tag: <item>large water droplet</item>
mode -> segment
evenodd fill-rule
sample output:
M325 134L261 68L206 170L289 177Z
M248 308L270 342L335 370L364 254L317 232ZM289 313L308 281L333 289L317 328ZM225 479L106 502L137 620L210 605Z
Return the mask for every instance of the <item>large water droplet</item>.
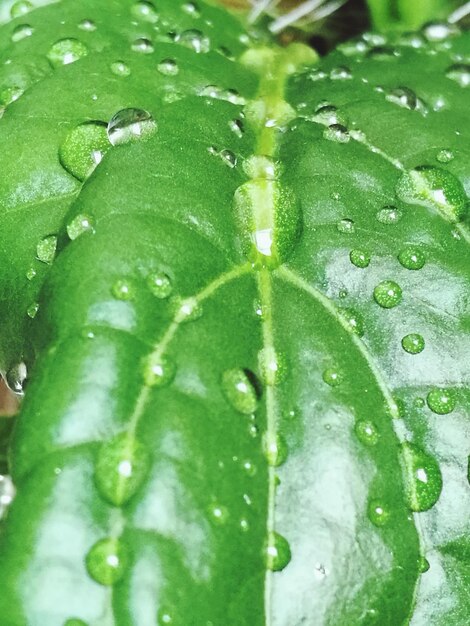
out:
M397 196L405 202L423 206L440 211L449 221L454 222L462 220L467 213L469 201L462 184L452 173L441 168L425 165L406 172L399 179L396 189Z
M424 266L425 262L425 256L423 252L419 247L415 246L408 246L399 252L398 259L401 265L407 269L412 270L419 270Z
M111 586L118 582L124 575L129 563L130 558L128 548L122 540L115 538L106 538L99 541L91 548L86 557L86 565L89 575L98 583L105 586Z
M102 444L98 453L95 468L95 482L102 497L115 506L121 506L129 501L139 489L148 474L150 463L150 456L146 447L135 439L131 434L121 433L109 441Z
M76 39L70 38L57 41L50 49L47 55L47 57L53 67L58 67L76 62L88 54L88 48L83 43Z
M59 158L62 165L67 171L81 181L84 181L94 170L101 161L104 155L111 146L108 139L106 123L97 121L82 123L69 131L61 145L59 151Z
M315 122L329 127L333 125L339 125L346 126L346 122L344 117L340 114L335 106L326 104L328 105L323 105L317 108L311 119Z
M10 10L10 14L13 19L20 17L26 14L34 8L33 4L27 0L19 1L16 2L12 5Z
M418 99L415 93L410 89L406 87L399 87L391 90L385 95L386 100L404 108L411 110L416 110L418 103Z
M21 40L31 36L33 34L34 30L30 25L26 24L22 24L17 26L16 26L12 33L11 38L12 41L15 42L21 41Z
M139 1L134 4L131 10L133 15L138 19L152 23L156 23L159 18L157 11L153 3L148 1Z
M375 426L371 421L365 420L361 420L357 422L356 421L355 430L356 435L360 442L368 446L374 446L378 441L379 435Z
M368 508L368 516L371 522L376 526L380 527L385 525L388 521L390 517L390 510L386 506L383 501L374 499L369 503Z
M131 48L135 52L143 54L152 54L154 51L154 47L153 42L146 38L138 38L132 42Z
M352 264L359 268L365 268L369 266L371 257L369 253L363 250L359 249L351 250L349 257Z
M171 281L168 275L163 272L155 272L150 274L147 278L147 284L150 290L157 298L162 299L166 299L171 295L173 288Z
M158 72L166 76L176 76L179 72L179 68L177 63L174 59L166 58L158 63L157 68Z
M342 381L342 376L336 368L328 368L323 372L322 377L325 383L333 387L340 385Z
M94 223L92 218L89 216L84 214L80 214L75 216L67 226L66 229L68 236L72 241L76 239L85 232L89 231L93 232L93 227Z
M422 29L423 35L428 42L440 42L444 41L450 37L457 35L460 31L456 25L445 22L430 22L425 25Z
M427 396L427 402L428 406L434 413L442 415L451 413L455 408L457 403L457 399L455 391L451 389L437 388L430 391Z
M107 131L109 139L112 145L119 145L138 140L145 139L152 135L157 130L157 125L151 114L144 110L135 108L128 108L119 111L112 117L108 125Z
M402 346L404 350L410 354L417 354L421 353L424 349L425 345L425 339L419 334L413 333L405 336L402 340Z
M23 394L24 383L27 377L27 368L25 362L19 362L8 369L6 376L6 382L10 390L19 396L22 396Z
M389 309L398 305L402 299L402 291L400 287L395 281L385 280L378 284L374 289L374 299L381 307Z
M437 461L431 456L415 445L410 443L405 443L402 447L407 475L408 504L411 509L416 512L421 512L430 509L437 501L440 495L442 488L442 475Z
M173 361L168 357L156 354L152 354L144 361L144 376L145 384L151 387L162 387L168 385L174 378L176 371L176 367Z
M180 44L193 50L197 53L205 53L209 52L210 48L210 39L200 31L195 29L191 29L183 32L176 37L175 41Z
M377 211L376 217L378 221L384 224L390 225L398 223L403 216L403 212L395 206L387 206Z
M38 243L36 247L36 256L38 260L46 264L52 264L54 260L56 254L57 246L57 235L50 235L41 239Z
M222 379L222 389L229 403L238 411L244 414L251 414L255 412L257 407L259 394L259 386L253 374L247 370L239 369L231 369L224 372Z
M273 467L279 467L287 460L288 454L288 448L286 440L281 434L277 433L273 436L267 432L263 440L264 453L269 465Z
M459 63L452 65L447 69L446 73L446 77L458 83L462 87L466 87L470 85L470 64Z
M291 559L291 550L288 541L283 536L276 532L270 532L268 538L266 549L266 565L269 570L274 571L281 571L287 566Z
M284 185L282 186L275 181L264 178L257 178L241 185L235 192L234 201L234 206L238 229L241 252L258 267L266 267L273 269L287 259L294 249L300 237L302 228L302 218L299 203L294 193Z
M436 156L436 160L441 163L447 163L451 162L454 158L454 154L451 150L447 149L443 149L438 152Z
M130 69L127 64L122 61L116 61L111 64L111 69L112 73L118 76L124 77L129 76L131 72Z

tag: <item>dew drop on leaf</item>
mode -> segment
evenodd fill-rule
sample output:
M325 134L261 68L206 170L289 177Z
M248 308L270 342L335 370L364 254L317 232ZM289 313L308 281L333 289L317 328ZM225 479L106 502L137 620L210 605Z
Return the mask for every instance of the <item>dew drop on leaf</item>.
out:
M34 8L33 4L27 0L18 1L13 4L10 10L10 14L13 19L20 17L26 14Z
M275 572L283 570L289 563L291 559L291 550L288 541L283 536L276 532L270 532L268 538L266 549L266 565L269 570Z
M0 474L0 520L3 518L14 498L16 493L16 489L10 476Z
M424 349L425 345L425 340L421 335L416 333L412 333L405 336L402 340L402 346L404 350L410 354L417 354L421 353Z
M138 490L147 476L150 465L150 456L147 448L130 434L126 433L121 433L109 441L102 444L97 455L94 478L97 487L102 497L115 506L121 506L128 502Z
M2 90L0 93L0 102L3 106L7 106L13 102L19 99L23 94L24 90L20 87L13 86ZM0 114L0 118L3 113L3 110Z
M442 488L442 475L437 461L431 456L415 445L410 443L404 443L402 447L407 475L408 505L415 512L421 512L430 509L437 501L440 495Z
M163 272L155 272L150 274L147 278L147 285L154 296L160 299L166 299L171 295L173 288L171 280L168 275Z
M179 68L177 63L174 59L166 58L161 61L157 64L157 69L159 73L165 76L176 76L179 72Z
M106 538L99 541L91 548L86 557L86 564L87 570L92 579L98 583L105 586L112 586L122 578L125 573L129 563L129 553L125 543L121 539L113 538Z
M288 454L288 448L286 440L281 434L277 433L274 436L267 432L263 440L263 447L264 453L269 465L272 467L279 467L287 460Z
M205 53L209 52L210 48L210 39L200 31L195 29L191 29L183 32L177 36L175 41L180 44L193 50L197 53Z
M172 612L167 607L163 607L158 610L157 617L157 622L158 626L162 626L171 625L174 623Z
M138 140L145 139L152 135L157 130L157 125L151 114L144 110L135 108L128 108L119 111L112 117L108 125L107 130L109 140L113 146L119 145Z
M111 146L108 139L107 128L105 122L93 121L81 124L69 131L66 136L59 149L59 158L62 165L67 171L81 181L84 181L94 170L101 161L103 157Z
M89 216L84 214L79 214L72 219L67 226L66 229L68 236L72 241L76 239L85 232L89 231L93 231L93 227L94 223L93 219Z
M350 253L349 257L352 264L359 268L363 269L369 266L371 257L369 253L363 250L359 249L353 249Z
M176 371L176 367L173 361L168 357L155 354L152 354L144 360L144 370L143 372L145 384L150 387L162 387L171 383L174 378Z
M339 312L345 323L349 331L361 337L364 335L364 325L362 317L358 312L352 309L343 309L339 311Z
M343 66L339 66L334 68L330 72L330 79L335 80L349 80L353 78L351 70L347 67Z
M457 399L455 391L451 389L439 388L435 388L428 393L427 400L428 407L436 414L442 415L451 413L455 408L457 403Z
M39 304L37 302L33 302L27 309L27 315L32 319L34 319L36 316L38 312L39 308Z
M454 158L454 154L451 150L447 149L443 149L438 152L436 156L436 160L441 163L447 163L451 162Z
M380 46L375 46L370 49L367 54L367 57L376 60L385 61L392 60L394 57L399 56L399 50L391 46L385 45L378 45Z
M338 143L348 143L350 140L350 136L348 131L346 127L340 124L334 124L329 126L324 130L323 135L325 139Z
M400 251L398 258L401 265L407 269L412 270L419 270L424 266L425 262L425 256L423 252L419 247L413 246L409 246Z
M189 15L190 15L195 18L200 16L200 10L197 4L193 2L185 2L182 7L183 11Z
M336 368L329 368L323 371L322 377L324 382L333 387L340 385L342 381L342 377Z
M15 42L21 41L21 40L31 36L33 34L34 30L30 25L26 24L23 24L16 26L12 33L11 38L12 41Z
M267 346L260 351L258 360L262 379L264 383L270 386L273 386L281 382L285 377L287 373L287 366L284 357L275 351L275 349L271 346Z
M418 560L418 568L420 573L424 573L428 571L430 568L430 564L428 560L423 556L420 556Z
M390 518L390 511L382 501L373 499L368 506L368 516L370 520L375 526L379 527L383 526L387 523Z
M441 168L425 165L403 173L397 184L396 193L401 200L410 204L416 204L440 211L450 222L457 222L464 218L468 210L469 201L462 184L459 179L450 172Z
M332 105L323 105L317 108L311 119L315 122L326 126L339 125L345 126L345 119L338 113L338 109Z
M242 121L238 119L234 119L229 121L229 127L232 132L239 138L242 138L244 131L244 129ZM254 179L257 176L253 176Z
M219 156L226 165L232 169L236 167L237 163L237 157L232 151L225 149L225 150L220 151Z
M255 412L258 404L259 390L259 386L253 374L247 370L237 369L229 369L223 373L222 380L222 389L225 396L233 408L241 413L249 415Z
M88 54L88 48L83 43L76 39L70 38L57 41L50 49L47 55L49 61L53 67L58 67L76 62Z
M462 87L468 87L470 84L470 64L459 63L450 66L446 72L446 77L458 83Z
M209 518L212 523L216 525L224 525L228 521L229 515L228 511L226 507L217 503L215 503L210 506L208 510L209 514Z
M365 420L358 420L355 425L355 431L356 435L360 442L368 446L374 446L378 441L379 435L375 426L371 421Z
M129 76L131 72L130 69L127 64L122 61L116 61L111 64L111 69L112 73L118 76L124 77Z
M458 26L445 22L431 22L424 25L422 29L422 33L425 39L429 42L441 42L451 37L456 35L460 32Z
M351 234L355 232L355 225L353 220L346 218L344 218L337 222L336 227L339 232L345 234Z
M411 110L416 110L418 102L416 94L410 89L406 87L399 87L391 90L385 95L386 100L395 104L401 107Z
M395 281L385 280L378 284L374 289L374 299L381 307L389 309L398 305L402 299L402 291L400 287Z
M27 368L25 362L20 362L8 368L5 378L8 388L14 393L19 396L23 396L24 387L24 383L27 377Z
M398 223L403 216L403 212L395 206L386 206L381 209L377 212L376 217L379 222L384 224L391 225Z
M118 279L113 285L111 289L112 294L116 299L121 300L132 300L135 295L135 291L132 283L127 280L123 279Z
M203 313L203 309L200 303L196 297L191 297L183 300L179 299L177 300L178 306L178 318L180 322L188 322L195 321L201 317Z
M152 23L156 23L159 18L158 13L153 3L148 1L139 1L134 4L131 10L133 16L140 20L145 21Z
M154 45L149 39L141 37L143 38L138 38L133 41L131 47L133 51L143 54L152 54L154 51Z
M36 247L36 256L38 260L46 264L52 264L54 260L56 254L57 246L57 235L50 235L41 239L38 243Z
M83 19L78 25L79 28L84 31L88 32L92 32L96 30L96 25L92 20L88 19Z

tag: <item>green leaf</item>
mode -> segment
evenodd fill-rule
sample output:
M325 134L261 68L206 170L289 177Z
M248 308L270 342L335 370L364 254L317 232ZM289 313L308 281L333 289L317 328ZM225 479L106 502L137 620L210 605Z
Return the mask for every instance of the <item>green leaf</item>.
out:
M17 490L0 535L0 615L7 626L137 626L179 624L199 626L398 625L462 626L468 617L470 491L468 482L469 218L468 64L470 35L443 30L442 42L424 33L388 41L367 34L317 64L312 50L297 44L285 49L259 42L224 11L200 3L64 0L34 9L1 25L1 93L5 93L1 151L1 366L18 392L25 362L29 381L11 448L11 470ZM32 33L18 39L18 27L27 24Z

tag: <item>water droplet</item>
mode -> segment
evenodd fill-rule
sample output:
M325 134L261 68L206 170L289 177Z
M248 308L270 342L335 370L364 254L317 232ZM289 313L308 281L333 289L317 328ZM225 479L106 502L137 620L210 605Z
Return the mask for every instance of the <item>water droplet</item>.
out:
M16 26L12 33L11 38L12 41L15 42L21 41L21 40L31 36L33 34L34 30L30 25L26 24L22 24L17 26Z
M248 370L238 369L232 369L225 371L222 377L222 389L227 399L234 409L244 414L248 415L255 412L257 407L260 388L258 383L253 373Z
M194 321L198 319L202 316L203 311L202 307L200 303L195 296L184 300L177 299L178 313L178 318L180 322L187 322Z
M389 225L395 224L399 222L403 215L403 212L395 206L386 206L378 211L376 215L377 220L381 223Z
M58 67L76 62L88 54L88 49L83 43L76 39L70 38L57 41L50 49L47 55L49 61L53 67Z
M348 131L346 127L340 124L333 124L324 130L323 135L325 139L339 143L348 143L350 140L350 136Z
M273 467L279 467L287 460L288 454L288 448L286 440L281 434L277 433L274 436L267 433L263 439L263 445L264 453L269 465Z
M340 67L333 68L330 72L330 78L333 80L346 80L351 79L353 78L351 70L347 67L343 66L338 66Z
M430 391L427 396L427 402L428 406L434 413L442 415L451 413L455 409L457 402L457 398L453 389L437 388Z
M78 25L79 28L87 32L92 32L96 30L96 25L92 20L88 19L83 19Z
M398 305L402 299L402 291L400 287L395 281L385 280L377 285L374 290L374 299L381 307L389 309Z
M341 233L347 234L351 234L355 232L355 225L353 220L346 218L344 218L337 222L336 226L337 230Z
M4 517L9 507L15 496L16 492L14 485L10 476L8 475L0 475L0 520Z
M35 303L32 303L27 309L27 315L32 319L34 319L36 316L39 309L39 305L36 301Z
M408 246L401 251L398 256L398 259L401 265L407 269L412 270L419 270L424 266L425 262L425 256L423 252L419 247L413 246Z
M470 85L470 64L459 63L450 66L446 72L446 77L458 83L462 87L466 87Z
M97 121L83 123L77 126L68 132L59 149L59 158L62 165L65 169L79 180L84 181L94 170L101 161L107 151L111 147L107 135L107 127L105 123Z
M372 500L368 506L368 516L370 520L375 526L380 527L385 525L388 521L390 517L390 511L386 507L384 503L378 500Z
M10 390L19 396L23 395L24 382L27 377L27 368L25 362L20 362L9 368L6 374L6 382Z
M116 299L121 300L132 300L135 295L135 291L133 287L132 283L127 280L123 279L118 279L113 285L111 290L112 294Z
M373 423L367 420L361 420L356 423L355 428L355 432L360 442L364 444L369 446L373 446L377 444L379 437L379 435L375 426Z
M128 549L122 540L114 538L106 538L99 541L91 548L86 557L86 565L89 575L98 583L105 586L111 586L118 582L124 575L130 559Z
M349 257L352 264L359 268L365 268L369 266L371 257L369 253L363 250L357 249L353 249L355 250L351 250Z
M26 14L34 8L33 4L27 0L22 1L17 1L12 5L10 10L10 14L13 19L20 17Z
M229 127L232 132L239 138L243 138L244 129L242 121L238 119L234 119L229 121Z
M324 382L333 387L340 385L342 381L342 377L338 370L334 368L327 368L323 373L322 377Z
M246 474L250 477L252 477L256 475L257 469L255 465L249 460L244 460L242 463L242 468Z
M66 228L68 236L72 241L76 239L85 232L89 231L93 231L93 227L94 223L92 218L84 214L79 214L73 218Z
M256 155L250 157L244 161L243 168L245 172L250 178L257 179L261 179L274 180L276 173L276 163L269 157L260 155Z
M249 531L249 522L244 518L243 517L240 521L239 525L241 530L245 533Z
M432 22L423 26L422 31L424 38L429 42L441 42L447 39L452 36L459 34L459 29L456 25L450 24L446 22Z
M37 274L36 270L35 269L31 267L32 268L29 268L26 274L27 280L30 281L34 279Z
M176 37L175 41L180 44L193 50L197 53L205 53L209 52L210 48L210 39L200 31L195 29L191 29L183 32Z
M337 107L330 105L323 105L318 107L315 112L311 119L315 122L329 127L336 125L346 126L345 120L338 112Z
M228 150L225 149L220 152L219 155L222 160L226 165L232 169L236 167L237 163L237 157L232 151Z
M108 125L107 131L109 140L113 146L119 145L134 141L148 138L156 131L157 125L151 114L144 110L135 108L128 108L119 111L112 117Z
M146 54L151 54L154 52L154 48L153 44L149 39L145 38L138 38L132 42L131 48L135 52Z
M234 207L239 237L238 242L242 253L257 267L275 268L289 257L300 238L302 227L302 217L298 200L294 193L286 186L265 178L258 178L245 183L236 190L234 198Z
M174 378L176 371L176 367L173 361L168 357L157 354L152 354L145 360L144 367L144 378L146 386L155 387L162 387L171 383Z
M176 76L179 72L179 68L177 62L173 59L169 58L165 58L157 65L157 69L162 75L169 76Z
M421 353L424 349L425 345L425 340L421 335L414 333L405 336L402 340L402 346L405 351L411 354L417 354Z
M285 377L287 373L287 367L284 358L276 352L272 346L267 346L259 352L259 365L262 379L264 383L270 386L273 386L281 382Z
M390 90L385 96L386 100L395 104L401 107L411 110L415 110L418 105L418 99L415 93L410 89L406 87L400 87Z
M157 298L162 299L166 299L171 295L173 288L171 281L168 275L162 272L155 272L150 274L147 278L147 284L150 290Z
M442 475L437 461L431 456L415 445L410 443L404 443L402 447L407 475L408 504L412 511L419 512L429 510L437 501L440 495L442 488Z
M131 72L129 67L122 61L117 61L112 63L110 67L113 74L124 77L129 76Z
M157 618L158 626L165 626L168 624L173 624L173 617L172 613L168 608L164 607L158 610Z
M389 60L400 55L399 50L391 46L383 45L375 46L370 49L367 53L367 57L376 60Z
M276 532L270 532L268 538L266 549L266 565L268 569L275 572L283 570L287 566L291 559L291 550L288 541L281 535Z
M0 94L0 101L3 106L7 106L13 102L19 99L23 94L24 90L20 87L13 86L2 90ZM4 113L0 111L0 117Z
M426 573L430 568L430 564L428 560L423 556L420 556L418 560L418 568L420 573Z
M209 508L209 514L211 522L217 525L223 525L228 521L229 515L227 508L217 503L213 503Z
M88 626L88 624L82 620L77 618L69 618L64 624L64 626Z
M134 4L131 10L132 14L138 19L152 23L156 23L158 21L159 17L156 9L152 2L146 1L139 1Z
M192 2L188 2L184 4L183 4L182 8L184 12L190 15L195 18L200 16L200 10L196 3Z
M52 264L56 254L57 246L57 235L50 235L41 239L38 243L36 247L36 256L38 260L46 264Z
M360 337L364 336L364 325L362 317L360 314L352 309L344 309L339 311L349 331L352 332Z
M454 158L454 154L451 150L447 149L443 149L438 152L436 156L436 160L441 163L447 163L451 162Z
M400 45L417 49L423 48L427 44L424 38L421 34L414 32L403 33L399 38L398 41Z

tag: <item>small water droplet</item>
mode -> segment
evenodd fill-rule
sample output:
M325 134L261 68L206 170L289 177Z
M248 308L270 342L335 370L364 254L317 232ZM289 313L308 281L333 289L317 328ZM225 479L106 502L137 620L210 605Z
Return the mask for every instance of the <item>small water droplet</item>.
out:
M413 333L405 336L402 340L402 346L404 350L410 354L417 354L421 353L424 349L425 345L425 339L419 334Z
M274 386L284 380L287 373L287 367L283 356L278 354L272 346L267 346L259 352L259 365L262 379L264 383L270 386Z
M412 511L416 512L420 512L428 510L436 503L440 495L442 488L442 475L437 461L431 456L415 445L410 443L404 443L402 447L407 475L407 479L408 504Z
M419 33L413 32L409 32L401 35L398 40L398 43L403 46L418 49L422 48L426 45L426 41L423 36Z
M428 560L423 556L420 556L418 560L418 568L420 573L426 573L430 568L430 564Z
M351 250L349 257L352 264L359 268L363 269L369 266L371 257L369 253L363 250L359 249Z
M76 62L88 54L88 48L83 43L76 39L70 38L57 41L50 49L47 55L49 61L53 67L58 67Z
M399 56L399 50L391 46L385 45L379 45L371 48L367 53L367 57L376 60L384 61L393 59L395 57Z
M328 368L323 372L322 377L324 382L333 387L340 385L342 381L342 377L336 368Z
M121 433L109 441L102 444L99 450L96 462L94 478L98 489L102 497L115 506L121 506L129 501L140 488L148 473L150 465L150 456L147 448L130 434L126 433Z
M203 313L202 307L200 303L195 296L184 300L177 300L178 312L178 318L180 322L186 322L195 321L201 317Z
M149 39L141 37L143 38L138 38L133 41L131 47L134 52L145 54L152 54L154 51L154 45Z
M179 68L177 63L174 59L166 58L161 61L157 64L157 69L162 75L169 76L176 76L179 72Z
M355 225L353 220L346 218L344 218L337 222L336 226L337 230L341 233L347 234L351 234L355 232Z
M209 508L209 514L211 522L217 525L224 525L227 521L229 517L228 511L226 507L217 503L213 503Z
M123 279L118 279L113 285L111 289L112 294L116 299L121 300L132 300L135 295L135 291L133 286L131 282L127 280Z
M31 36L33 34L34 30L30 25L26 24L22 24L17 26L16 26L12 33L11 38L12 41L15 42L21 41L21 40Z
M193 2L187 2L183 4L182 8L184 12L190 15L195 18L200 16L200 10L197 4Z
M340 124L333 124L324 130L323 135L325 139L339 143L348 143L350 140L350 136L348 131L346 127Z
M85 232L89 231L93 232L93 228L94 224L93 220L90 216L83 214L79 214L73 218L66 228L68 236L72 241L76 239Z
M401 265L407 269L412 270L418 270L422 268L425 264L425 256L423 252L419 247L415 246L408 246L399 252L398 259Z
M438 152L436 156L436 160L441 163L447 163L451 162L454 158L454 154L451 150L447 149L443 149Z
M333 80L348 80L353 78L351 70L347 67L343 66L338 66L340 67L333 68L330 72L330 78Z
M346 124L345 119L339 114L338 110L335 106L331 105L320 105L316 110L311 119L316 123L324 125L328 127L335 125L340 125L345 126Z
M160 608L158 612L157 617L158 626L165 626L169 624L173 624L173 616L172 611L165 607L161 608Z
M226 165L232 169L236 167L237 163L237 157L232 151L225 149L219 153L219 156Z
M32 268L29 268L26 274L27 280L30 281L34 279L37 274L36 270L35 269L31 267Z
M27 368L25 362L19 362L8 369L5 379L8 386L10 390L14 393L19 396L23 396L24 387L24 383L27 377Z
M288 447L285 438L280 434L276 432L275 436L267 433L263 439L263 445L264 453L269 465L272 467L279 467L287 460L288 454Z
M12 86L14 87L4 88L0 93L0 103L5 107L19 99L23 95L24 91L21 87ZM3 114L3 108L0 112L0 118Z
M89 575L98 583L105 586L111 586L118 582L124 575L130 559L127 547L122 540L115 538L105 538L94 544L86 556L86 565Z
M229 127L232 132L239 138L243 138L244 129L242 121L238 119L234 119L229 121Z
M150 290L157 298L162 299L166 299L171 295L173 288L171 280L168 275L162 272L155 272L150 274L147 278L147 284Z
M446 22L432 22L424 25L422 29L422 33L425 39L429 42L441 42L455 35L459 34L460 30L456 25L450 24Z
M79 28L87 32L92 32L96 30L96 25L92 20L88 19L83 19L78 25Z
M176 371L176 367L173 361L168 357L157 354L152 354L145 360L143 373L144 375L145 384L150 387L162 387L171 383L174 378Z
M377 220L382 224L396 224L400 221L403 216L403 212L395 206L387 206L382 209L376 213Z
M107 132L107 127L105 123L97 121L93 121L80 124L68 132L59 149L59 158L62 165L65 169L79 180L83 181L88 178L100 162L110 147Z
M291 559L291 550L288 541L283 536L276 532L270 532L268 538L266 549L266 565L269 570L274 572L283 570L287 566Z
M470 64L459 63L450 66L446 72L446 77L458 83L462 87L468 87L470 84Z
M260 387L253 373L248 370L238 369L231 369L224 372L222 379L222 389L227 399L233 408L241 413L249 415L255 412L258 404Z
M135 108L128 108L119 111L112 117L108 125L107 131L109 140L113 146L119 145L134 141L148 138L156 131L157 125L151 114L144 110Z
M364 325L362 317L358 312L351 309L344 309L339 311L349 331L352 332L360 337L364 336Z
M383 502L379 500L372 500L368 506L368 516L370 520L375 526L380 527L385 525L388 521L390 517L390 512Z
M56 254L57 246L57 235L50 235L41 239L38 243L36 247L36 256L38 260L46 264L52 264L54 260Z
M134 4L131 10L133 16L134 16L138 19L152 23L156 23L159 18L158 13L153 3L148 1L139 1Z
M355 428L355 432L360 442L364 444L369 446L373 446L377 444L379 437L379 435L375 426L371 421L365 420L361 420L356 423Z
M389 309L398 305L402 299L402 291L400 287L395 281L385 280L378 284L374 289L374 299L381 307Z
M130 75L131 71L127 64L122 61L117 61L112 63L110 67L113 74L117 76L125 77Z
M240 521L239 526L240 524L240 529L245 533L249 531L249 522L244 518L243 517Z
M34 319L36 316L38 312L39 308L39 304L36 302L34 303L32 303L27 309L27 315L32 319Z
M249 460L244 460L242 463L242 468L246 474L250 477L252 477L256 475L257 471L257 469L255 465Z
M385 96L386 100L395 104L401 107L411 110L416 110L418 103L418 99L415 93L410 89L406 87L400 87L390 90Z
M175 41L180 44L193 50L197 53L205 53L209 52L210 48L210 39L200 31L195 29L190 29L183 32L176 37Z
M18 1L13 4L10 10L10 14L13 19L20 17L26 14L34 8L33 4L27 0Z
M428 406L434 413L442 415L451 413L455 408L457 404L457 398L454 390L442 388L435 388L428 393L427 398L427 402Z

